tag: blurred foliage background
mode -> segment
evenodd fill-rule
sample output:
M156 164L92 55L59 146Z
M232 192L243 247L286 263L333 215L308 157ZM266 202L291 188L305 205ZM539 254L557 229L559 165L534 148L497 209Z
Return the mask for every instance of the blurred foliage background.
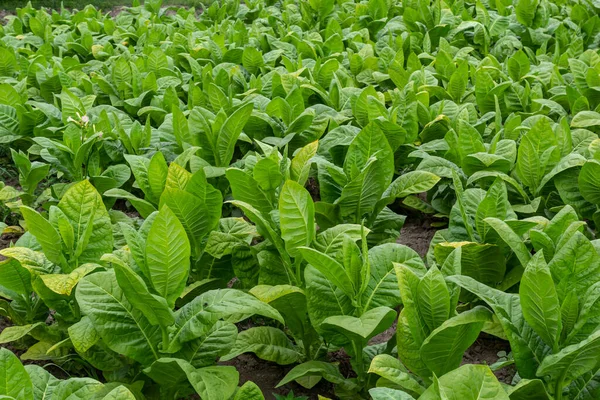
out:
M60 9L61 7L83 9L86 5L91 4L104 10L109 11L120 6L133 6L133 0L30 0L32 6L36 8L43 7L55 9ZM0 0L0 10L8 11L12 11L25 6L29 2L26 0ZM190 7L199 7L202 3L206 5L207 1L193 0L163 0L163 6L172 6L176 5Z

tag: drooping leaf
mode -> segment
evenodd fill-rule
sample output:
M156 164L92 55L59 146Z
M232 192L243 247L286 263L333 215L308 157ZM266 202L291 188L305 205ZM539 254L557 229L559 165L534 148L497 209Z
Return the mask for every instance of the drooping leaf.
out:
M275 362L280 365L287 365L298 361L300 355L283 331L272 327L254 327L240 333L230 353L223 357L222 360L229 360L234 358L241 354L248 352L255 353L258 357L267 361Z

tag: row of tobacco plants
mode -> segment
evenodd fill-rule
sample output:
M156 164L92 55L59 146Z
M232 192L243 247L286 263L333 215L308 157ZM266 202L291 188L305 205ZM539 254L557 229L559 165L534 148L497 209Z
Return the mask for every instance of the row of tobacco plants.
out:
M166 10L156 0L109 15L89 6L80 11L21 8L0 27L0 140L6 161L2 170L19 176L0 185L4 234L16 239L0 252L0 315L11 324L0 333L0 342L20 350L20 360L8 349L0 349L0 397L14 399L181 399L196 394L205 400L260 399L270 395L250 381L240 385L238 370L222 363L245 353L291 368L279 386L294 382L309 389L326 380L339 399L591 400L600 398L600 243L595 237L600 223L600 6L596 1L548 0L276 0L217 1L199 13L192 9ZM430 215L440 226L424 259L408 247L396 243L408 211ZM483 332L509 342L511 350L502 364L461 366L463 354ZM343 373L327 354L341 350L350 356L352 371ZM21 359L57 365L72 378L59 379L37 364L23 366ZM492 370L512 365L517 371L511 385L498 382ZM374 344L371 339L395 324L396 334L387 342Z

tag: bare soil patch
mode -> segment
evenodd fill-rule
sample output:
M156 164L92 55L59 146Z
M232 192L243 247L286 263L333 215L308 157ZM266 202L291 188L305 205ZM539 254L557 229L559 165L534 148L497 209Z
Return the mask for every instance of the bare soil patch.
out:
M243 354L234 359L226 362L219 363L222 365L230 365L235 367L238 371L240 375L240 385L247 381L251 381L258 385L266 399L275 399L274 394L287 395L292 389L295 396L306 396L310 399L317 399L319 395L335 399L333 392L333 385L323 379L316 386L311 389L307 389L294 382L279 388L275 387L295 365L285 366L281 366L275 363L265 361L258 358L252 354Z
M409 215L400 233L400 237L397 241L397 243L405 245L416 251L421 257L425 257L426 254L429 248L429 245L434 235L438 228L431 226L432 220L428 218L424 218L416 215Z
M508 354L510 351L510 347L509 342L485 333L482 333L472 346L466 351L461 364L482 364L491 365L497 362L499 359L498 353L502 351ZM516 369L514 365L511 365L495 371L494 372L499 381L506 384L510 384L516 373Z

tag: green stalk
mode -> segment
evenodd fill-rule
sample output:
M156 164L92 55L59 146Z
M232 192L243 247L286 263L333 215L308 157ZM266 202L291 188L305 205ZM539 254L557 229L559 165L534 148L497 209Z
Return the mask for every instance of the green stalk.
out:
M562 383L559 381L556 382L555 391L555 400L562 400Z
M169 335L167 330L165 327L161 326L162 340L162 350L165 351L168 349L169 345Z
M24 297L28 307L27 310L25 318L26 318L27 322L32 322L33 318L35 314L36 305L32 303L30 296L22 296Z
M72 300L68 302L69 308L73 314L76 320L78 320L81 318L79 306L77 302L78 301Z
M311 359L310 349L310 345L308 341L304 335L302 342L306 359Z
M301 271L302 257L299 256L295 258L294 263L295 274L296 284L301 287L302 280L301 275Z
M566 368L563 373L559 376L555 385L555 400L562 400L562 395L563 385L564 379L566 375L568 370Z
M365 378L364 363L362 348L359 344L353 341L352 344L354 353L355 353L357 364L357 372L358 378L360 382L364 382Z

